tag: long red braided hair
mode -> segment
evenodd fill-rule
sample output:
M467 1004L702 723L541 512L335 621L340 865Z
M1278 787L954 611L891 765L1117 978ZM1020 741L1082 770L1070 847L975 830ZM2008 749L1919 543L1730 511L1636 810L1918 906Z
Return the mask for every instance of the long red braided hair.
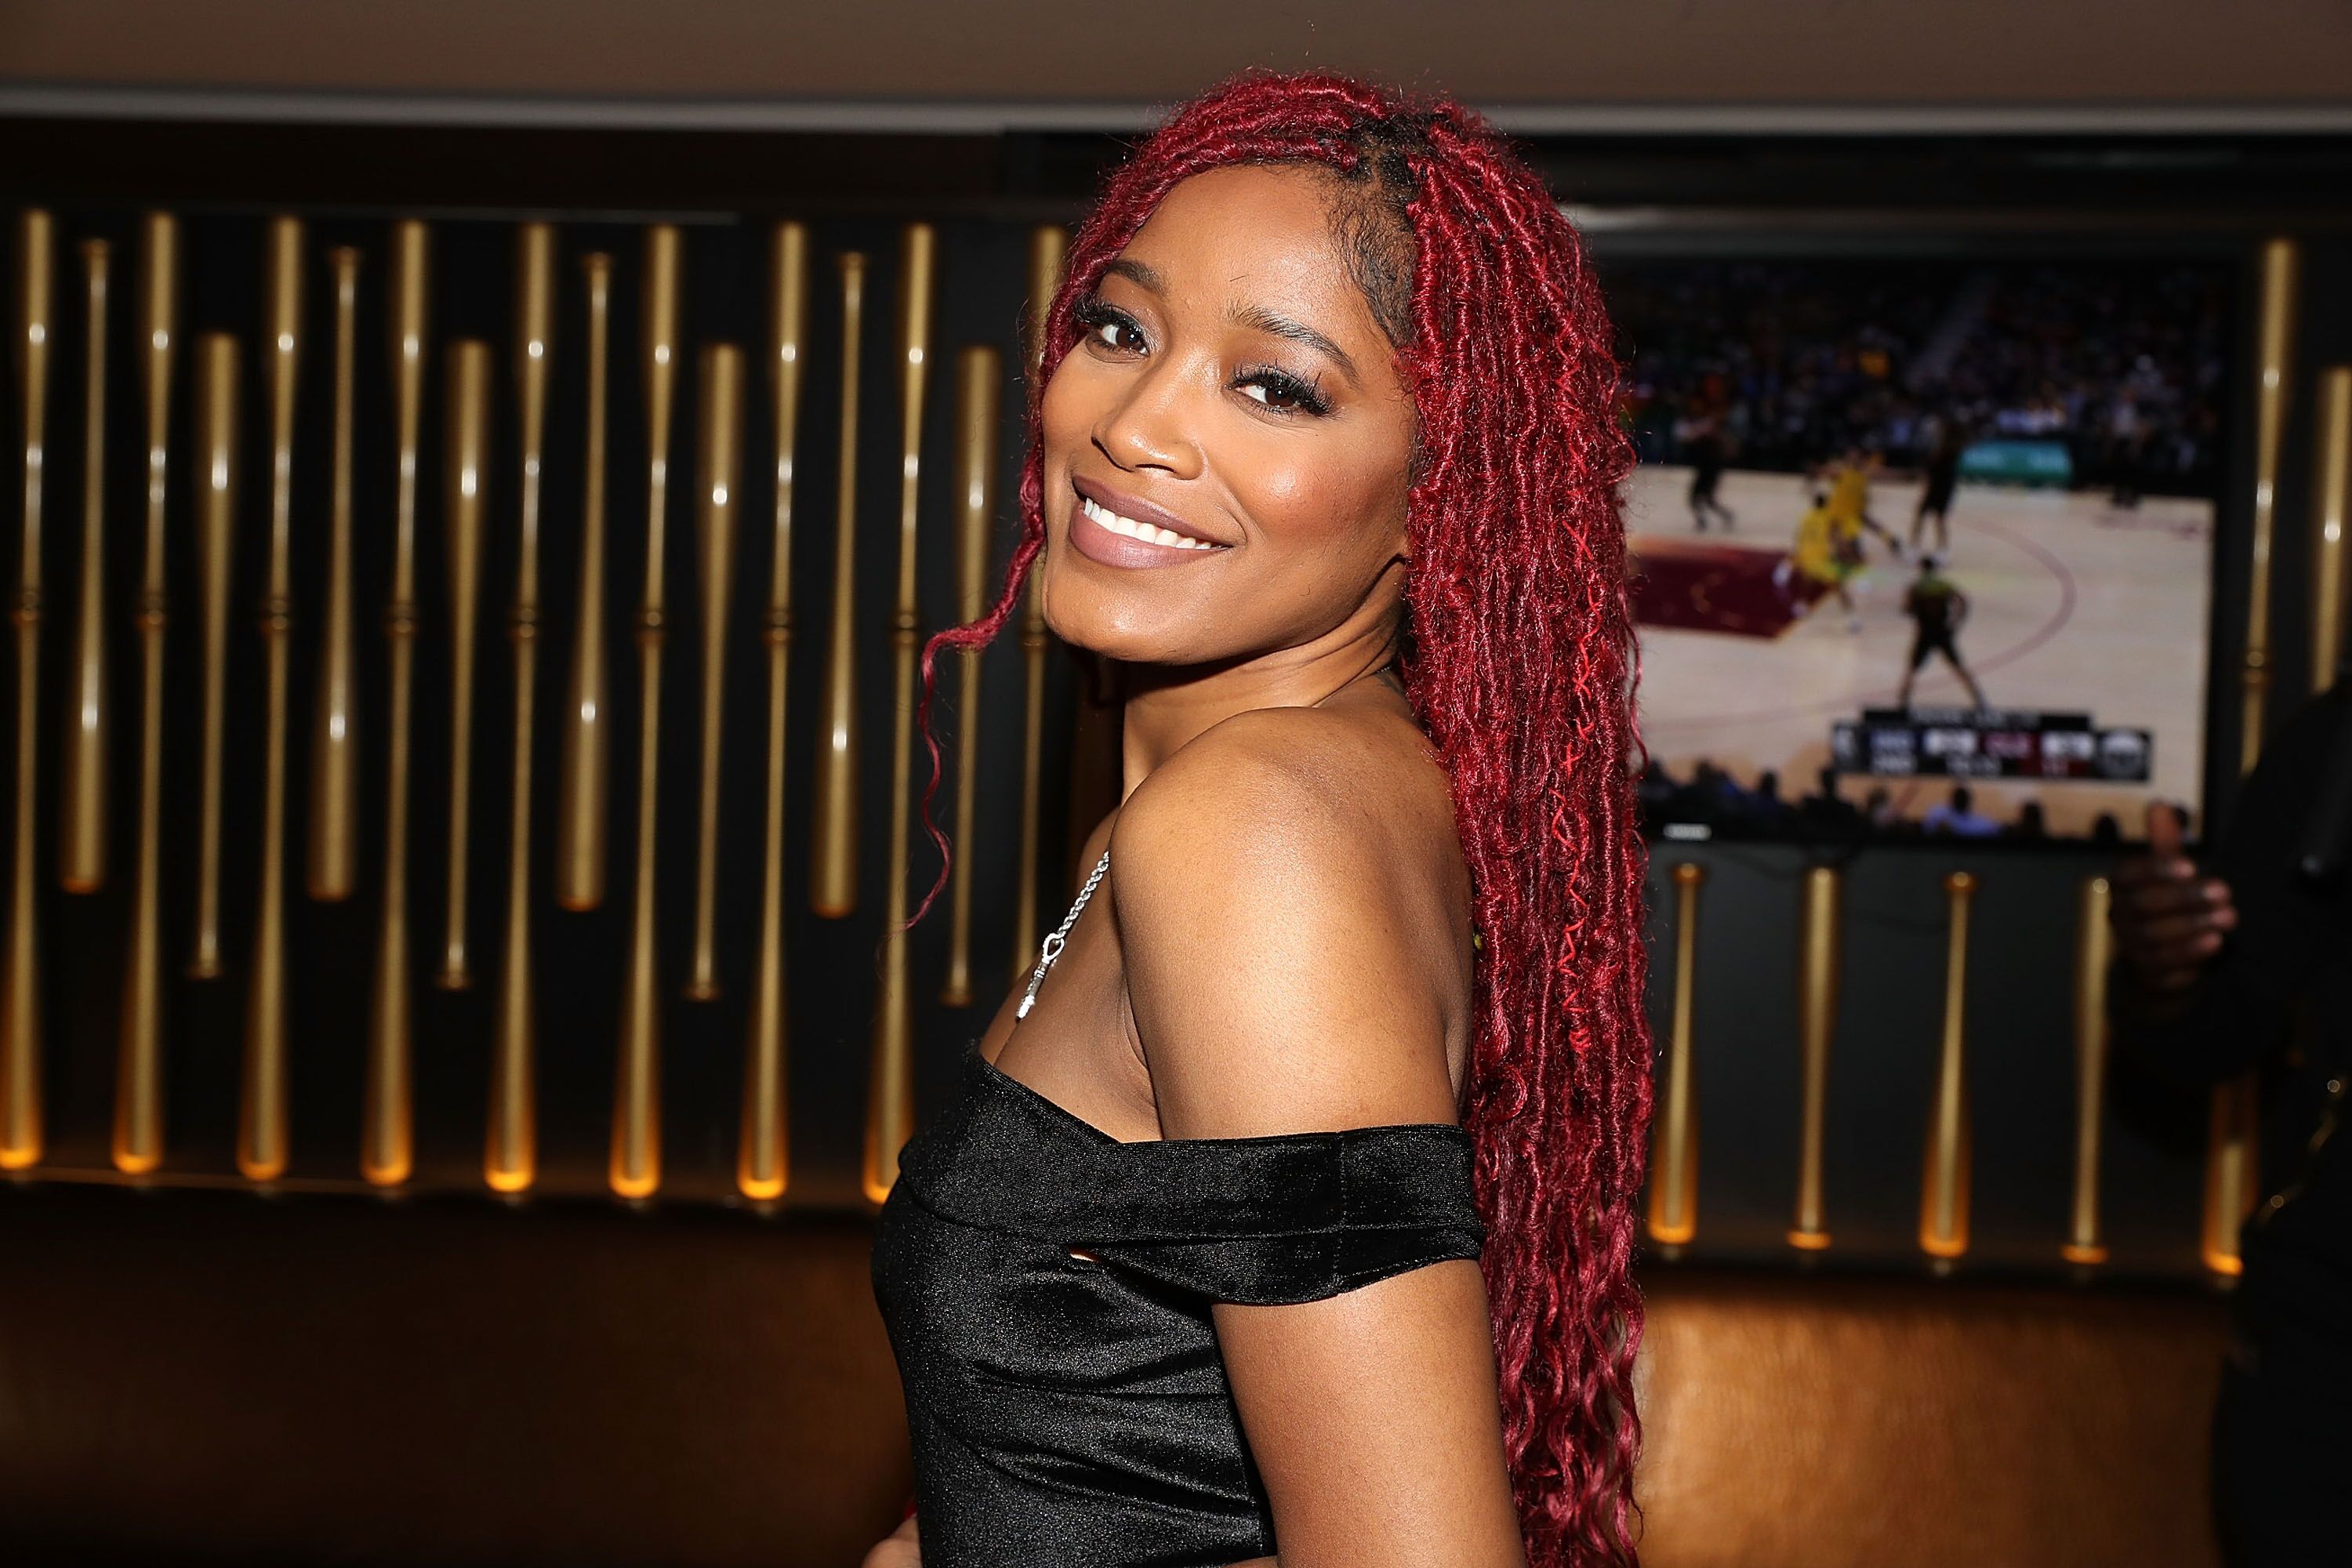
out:
M1619 489L1633 458L1614 416L1619 373L1601 297L1580 240L1537 175L1484 121L1452 100L1415 99L1332 76L1248 74L1185 104L1117 171L1071 245L1066 278L1045 316L1042 373L1031 379L1020 537L998 600L979 621L937 633L923 649L925 737L937 651L983 646L1005 625L1044 540L1039 390L1079 335L1072 312L1169 191L1188 175L1235 163L1302 163L1333 172L1356 276L1390 335L1418 414L1402 667L1411 704L1447 770L1481 937L1465 1124L1472 1136L1507 1454L1528 1555L1535 1568L1634 1563L1633 1470L1640 1436L1632 1385L1642 1310L1630 1271L1651 1095L1641 928L1644 864L1632 784L1641 752L1632 699L1638 668L1628 607Z

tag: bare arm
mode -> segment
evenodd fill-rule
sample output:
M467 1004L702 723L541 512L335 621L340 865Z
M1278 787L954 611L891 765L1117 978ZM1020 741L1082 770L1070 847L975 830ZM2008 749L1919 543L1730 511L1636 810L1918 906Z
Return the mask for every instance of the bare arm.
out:
M1425 857L1400 846L1394 805L1345 753L1344 733L1293 715L1275 723L1222 725L1163 765L1130 799L1114 833L1120 931L1129 991L1166 1136L1234 1137L1458 1120L1445 1055L1450 982L1465 940ZM1514 1568L1524 1561L1504 1460L1493 1350L1482 1277L1475 1261L1452 1258L1318 1300L1273 1306L1218 1303L1213 1313L1241 1419L1273 1507L1282 1568ZM1318 740L1337 734L1339 750L1318 752Z

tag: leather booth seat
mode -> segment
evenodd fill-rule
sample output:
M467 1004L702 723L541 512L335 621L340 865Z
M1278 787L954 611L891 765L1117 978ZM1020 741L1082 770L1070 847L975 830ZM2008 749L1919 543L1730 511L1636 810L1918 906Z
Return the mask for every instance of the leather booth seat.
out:
M867 1282L867 1227L861 1219L580 1204L144 1189L26 1181L0 1188L0 1563L169 1563L846 1568L894 1521L909 1483L899 1390ZM2202 1298L1661 1268L1645 1281L1652 1306L1639 1385L1647 1424L1644 1560L1654 1568L2210 1563L2204 1436L2222 1337L2219 1305Z

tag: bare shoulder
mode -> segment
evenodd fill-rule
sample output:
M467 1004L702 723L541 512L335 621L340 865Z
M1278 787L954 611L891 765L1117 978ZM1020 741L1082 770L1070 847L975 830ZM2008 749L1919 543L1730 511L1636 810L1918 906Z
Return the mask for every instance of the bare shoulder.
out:
M1295 913L1302 895L1340 887L1368 895L1440 896L1445 871L1461 866L1444 774L1417 732L1373 715L1276 707L1240 713L1215 725L1179 750L1138 786L1113 820L1110 839L1123 898L1257 900ZM1347 900L1353 905L1384 901L1368 896Z
M1374 714L1276 708L1237 715L1202 733L1161 764L1129 795L1112 827L1112 872L1129 998L1167 1136L1234 1136L1455 1118L1452 1072L1466 1034L1468 895L1443 773L1409 725Z

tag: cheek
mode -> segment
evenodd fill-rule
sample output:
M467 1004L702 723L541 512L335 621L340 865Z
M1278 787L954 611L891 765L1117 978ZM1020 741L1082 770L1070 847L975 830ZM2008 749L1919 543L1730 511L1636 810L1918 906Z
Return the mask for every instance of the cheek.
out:
M1041 435L1047 474L1067 473L1070 453L1089 440L1089 433L1099 417L1103 395L1098 376L1088 375L1089 367L1075 350L1062 361L1044 389L1040 407Z
M1405 479L1403 468L1386 448L1386 441L1355 437L1325 441L1281 443L1259 453L1247 481L1248 506L1271 535L1319 550L1359 542L1370 552L1388 549L1391 527L1402 523Z

